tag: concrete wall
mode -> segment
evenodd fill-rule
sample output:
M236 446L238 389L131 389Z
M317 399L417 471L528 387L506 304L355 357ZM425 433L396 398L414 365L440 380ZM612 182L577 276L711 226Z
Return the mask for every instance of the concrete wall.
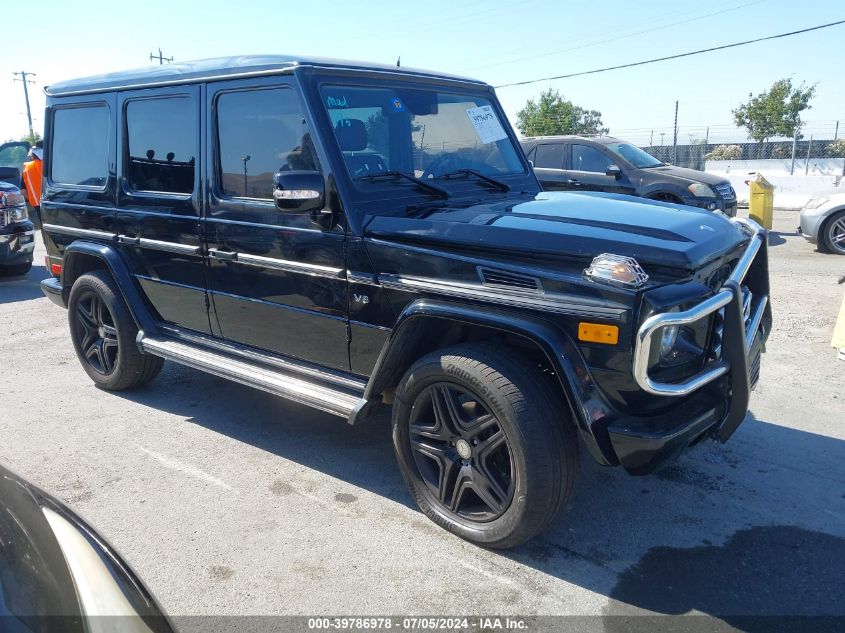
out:
M736 191L739 204L748 204L749 188L744 181L755 174L760 173L775 186L774 207L786 209L800 209L811 197L830 191L845 191L845 158L824 158L820 159L800 160L796 159L794 173L790 176L791 159L746 160L705 161L705 171L728 179Z

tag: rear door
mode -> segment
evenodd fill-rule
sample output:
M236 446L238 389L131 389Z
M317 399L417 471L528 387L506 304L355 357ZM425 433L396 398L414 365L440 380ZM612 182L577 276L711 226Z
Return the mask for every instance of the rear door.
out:
M566 181L566 175L564 171L564 153L565 143L551 142L538 144L533 153L534 171L544 190L563 190L567 188Z
M161 89L130 91L118 96L118 209L116 218L119 248L162 321L205 333L210 333L200 223L200 182L201 130L200 86L193 85Z
M592 191L632 194L634 189L624 171L617 177L606 173L610 165L619 165L612 155L591 145L572 143L568 146L566 180L571 190Z
M348 371L348 303L345 267L345 233L339 226L324 231L315 225L310 214L280 212L273 199L273 174L283 170L320 170L299 94L292 78L274 77L247 81L222 82L208 85L206 103L208 123L207 177L210 184L205 222L209 260L209 292L222 335L226 340Z

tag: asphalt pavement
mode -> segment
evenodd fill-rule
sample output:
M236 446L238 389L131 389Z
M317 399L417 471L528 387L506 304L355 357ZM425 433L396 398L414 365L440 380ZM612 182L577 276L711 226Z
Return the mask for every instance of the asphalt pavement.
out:
M606 630L630 630L633 614L717 614L720 624L756 631L744 616L845 615L845 366L829 343L845 286L836 283L845 271L845 258L820 253L796 233L797 212L778 212L769 240L774 326L748 418L727 445L704 443L658 474L639 478L595 465L584 451L575 496L551 529L533 542L507 553L487 551L457 539L434 525L415 508L398 474L385 417L352 428L337 418L169 362L149 386L120 394L97 390L79 366L68 335L66 313L43 297L37 283L46 276L40 243L34 269L24 278L0 280L0 462L66 501L119 549L171 615L470 614L588 616Z

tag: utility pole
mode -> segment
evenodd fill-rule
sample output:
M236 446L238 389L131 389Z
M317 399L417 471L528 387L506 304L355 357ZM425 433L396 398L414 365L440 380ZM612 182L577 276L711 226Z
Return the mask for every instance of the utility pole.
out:
M663 146L664 144L664 140L665 132L660 131L662 132L660 132L661 141L660 145Z
M798 137L800 132L798 127L796 127L793 139L792 149L791 162L790 175L794 175L794 170L796 157Z
M679 103L676 99L675 108L674 131L673 151L672 156L673 156L672 163L673 165L677 164L677 147L678 125L678 109Z
M653 136L654 132L655 131L651 130L650 137L649 146L653 146Z
M34 135L31 112L28 91L27 84L30 83L34 84L34 81L29 80L28 77L35 76L35 73L31 73L24 71L14 72L15 81L22 81L25 96L26 106L26 110L28 121L30 139L31 137L34 141ZM17 79L19 75L21 79Z
M151 62L157 58L161 66L165 61L172 62L174 57L164 57L160 48L158 50L158 55L150 54L149 56Z

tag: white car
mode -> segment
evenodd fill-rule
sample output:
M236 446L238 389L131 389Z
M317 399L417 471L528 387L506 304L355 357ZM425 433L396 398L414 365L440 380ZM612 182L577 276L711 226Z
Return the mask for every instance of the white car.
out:
M800 212L798 232L806 239L812 243L819 245L819 249L840 255L845 255L845 192L831 193L811 198Z

